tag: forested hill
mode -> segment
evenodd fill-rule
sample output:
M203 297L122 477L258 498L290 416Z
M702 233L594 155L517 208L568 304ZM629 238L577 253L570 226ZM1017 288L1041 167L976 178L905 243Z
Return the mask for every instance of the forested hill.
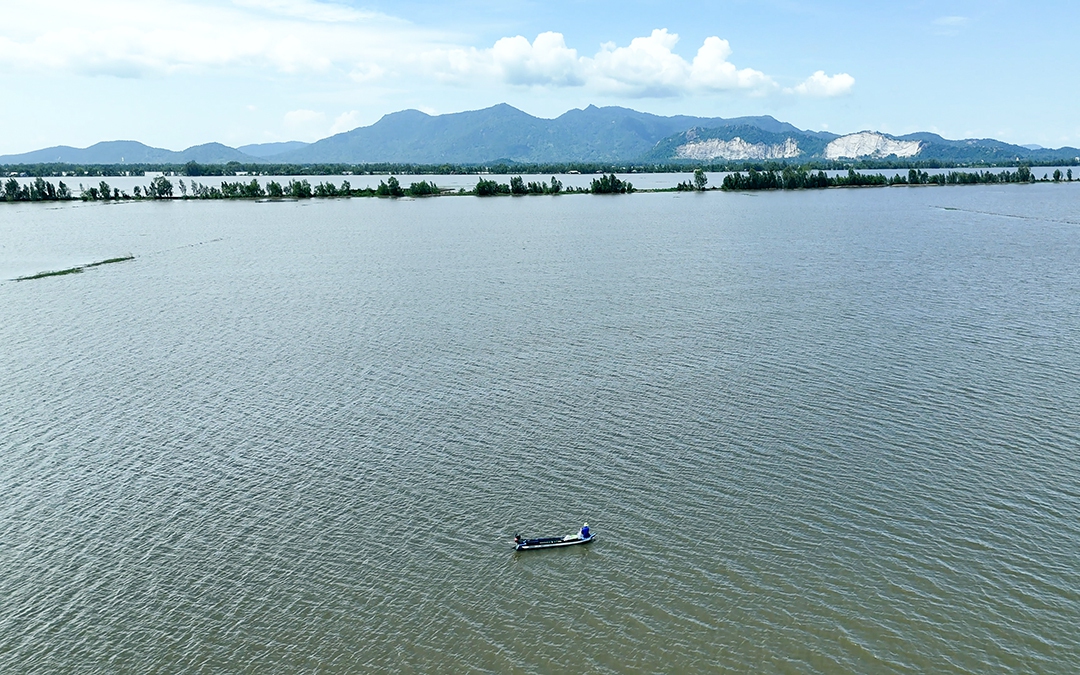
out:
M412 162L429 164L450 163L474 164L502 160L525 163L634 161L647 153L662 139L696 126L719 127L734 125L747 125L777 132L800 132L795 127L767 116L730 119L682 116L664 117L618 107L574 109L554 119L537 118L504 103L487 109L437 116L411 110L386 115L375 124L339 134L278 157L280 161L299 163L320 162Z
M197 146L179 152L150 147L134 141L106 141L84 149L60 146L17 155L0 156L0 164L68 163L73 164L181 164L191 161L202 163L274 163L278 164L351 163L481 164L503 161L526 163L568 162L630 162L641 158L663 139L695 127L749 126L773 133L814 134L767 116L726 119L685 116L665 117L618 107L574 109L554 119L537 118L504 103L486 109L434 116L412 109L389 114L370 126L360 127L310 144L294 142L249 145L236 149L215 143Z
M95 144L87 148L75 148L67 146L57 146L18 155L0 156L0 164L35 164L60 163L86 165L93 164L181 164L191 161L206 163L224 164L233 161L246 162L257 161L250 155L219 143L210 143L192 147L180 152L151 147L136 141L108 141Z
M461 165L583 163L631 163L650 164L750 161L805 162L819 160L878 159L906 162L937 161L956 164L973 162L1004 163L1080 163L1080 150L1029 148L989 139L948 140L925 132L898 137L867 130L845 135L802 130L768 116L729 118L667 117L616 107L573 109L554 119L537 118L504 103L486 109L434 116L412 109L389 114L373 124L310 143L291 142L250 145L236 149L215 142L175 151L154 148L135 141L107 141L83 149L59 146L18 155L0 156L0 165L57 164L90 165L151 164L155 165L210 164L384 164Z

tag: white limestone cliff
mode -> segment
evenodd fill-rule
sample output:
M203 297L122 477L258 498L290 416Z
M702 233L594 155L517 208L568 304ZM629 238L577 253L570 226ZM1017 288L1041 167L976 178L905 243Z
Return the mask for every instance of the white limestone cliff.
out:
M767 159L785 159L797 157L802 153L795 140L790 138L779 144L749 143L738 137L726 141L717 139L695 140L677 147L675 153L676 157L682 159L707 160L722 159L728 160Z
M857 158L870 157L881 158L893 155L900 157L911 157L917 155L922 148L922 143L918 141L901 141L889 138L879 133L869 132L860 132L840 137L832 141L826 146L825 155L826 159Z

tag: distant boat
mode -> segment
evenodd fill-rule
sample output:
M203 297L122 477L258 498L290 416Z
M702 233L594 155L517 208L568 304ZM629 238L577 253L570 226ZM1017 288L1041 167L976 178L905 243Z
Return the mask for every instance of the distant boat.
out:
M518 551L562 547L586 544L596 539L596 535L583 528L584 532L580 531L578 533L563 536L532 538L523 538L517 534L514 539L514 548Z

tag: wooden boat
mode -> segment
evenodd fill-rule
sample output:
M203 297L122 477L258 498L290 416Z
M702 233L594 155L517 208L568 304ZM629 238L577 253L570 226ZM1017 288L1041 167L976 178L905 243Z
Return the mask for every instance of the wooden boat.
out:
M582 537L580 533L556 537L523 538L519 535L515 536L514 545L515 550L520 551L551 548L562 547L586 544L596 539L596 535L590 532L587 537Z

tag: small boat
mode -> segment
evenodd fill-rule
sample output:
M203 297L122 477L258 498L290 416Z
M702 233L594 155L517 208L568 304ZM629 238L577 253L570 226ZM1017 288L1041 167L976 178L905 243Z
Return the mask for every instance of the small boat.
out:
M590 532L587 526L577 533L563 536L532 538L523 538L517 534L514 539L514 548L518 551L562 547L586 544L596 539L596 535Z

